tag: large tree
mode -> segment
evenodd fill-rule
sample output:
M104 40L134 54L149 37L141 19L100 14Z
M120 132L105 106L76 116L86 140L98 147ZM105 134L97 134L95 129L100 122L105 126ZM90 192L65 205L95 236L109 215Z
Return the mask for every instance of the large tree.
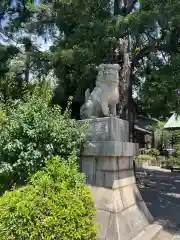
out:
M151 78L154 84L158 83L160 76L155 78L152 74L156 69L156 74L159 75L158 71L164 71L166 67L174 66L173 59L177 58L179 54L179 45L178 47L179 35L178 11L180 4L175 1L170 1L166 0L159 2L152 0L145 1L127 0L121 1L117 0L113 1L77 1L54 1L51 6L55 22L60 32L59 36L52 49L54 53L54 65L56 73L59 78L59 88L57 89L55 97L62 103L66 101L69 95L74 95L74 102L81 104L83 101L83 96L84 90L88 87L93 88L95 79L96 72L95 67L102 62L117 62L123 66L123 56L114 54L119 38L128 39L129 43L129 54L131 62L130 76L124 84L126 91L121 96L126 103L124 106L128 111L128 117L130 122L132 122L132 93L134 85L139 90L143 89L149 79L145 73L150 65L153 71L150 72ZM177 96L173 94L173 102ZM165 87L168 83L168 79L166 79ZM175 85L170 87L174 89ZM137 78L141 74L141 78ZM169 81L170 86L172 81ZM150 100L151 97L148 91Z
M31 3L35 1L7 1L5 0L0 2L0 40L1 44L0 53L1 58L0 73L0 97L1 101L6 101L10 99L22 98L24 93L32 86L31 80L40 79L47 75L47 74L51 68L51 56L50 52L46 51L41 51L37 43L34 39L42 32L40 22L37 17L35 5Z
M172 111L179 111L179 106L180 100L179 96L180 92L180 60L178 52L176 54L167 60L169 61L163 63L163 64L158 70L156 66L148 65L143 68L141 74L136 74L137 82L141 79L141 84L137 88L137 93L136 100L142 107L146 115L152 116L159 119L164 120L172 115Z
M53 1L41 1L41 4L37 6L33 5L33 1L26 5L21 1L16 1L18 7L8 9L7 5L9 1L4 1L4 7L8 16L11 16L10 21L9 28L5 29L8 34L13 32L22 31L30 34L42 34L51 38L56 32L56 40L51 50L53 57L53 66L59 80L58 87L55 92L54 101L65 105L70 94L74 96L73 115L78 117L79 109L84 100L84 92L87 87L93 88L96 76L96 66L103 62L118 62L123 70L124 62L124 56L121 51L116 51L118 47L119 38L128 40L128 49L130 61L130 73L125 82L121 81L120 85L121 97L120 102L124 109L121 114L130 121L130 128L132 131L133 113L133 101L132 97L134 88L138 95L136 99L146 113L163 118L171 110L177 109L179 99L175 90L178 89L179 63L179 38L180 22L179 17L180 3L174 0L165 0L161 1L151 0L85 0L57 0ZM167 103L169 107L162 108L164 99L164 105ZM153 105L153 98L157 102ZM16 21L12 21L15 17Z

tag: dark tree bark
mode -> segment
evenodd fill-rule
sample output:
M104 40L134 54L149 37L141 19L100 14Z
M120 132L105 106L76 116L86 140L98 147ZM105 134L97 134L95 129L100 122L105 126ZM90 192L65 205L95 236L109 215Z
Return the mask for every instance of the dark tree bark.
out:
M134 138L133 134L134 122L135 120L133 103L132 92L132 85L134 76L133 73L133 68L134 68L130 61L130 55L128 51L128 40L120 38L118 41L117 47L115 51L116 55L116 59L119 59L119 62L118 62L121 67L120 73L119 92L120 97L117 112L119 113L118 115L121 119L128 120L129 122L129 141L133 142Z
M122 39L118 39L118 44L116 50L115 49L116 55L116 62L118 62L121 67L120 74L120 78L119 91L120 97L117 111L120 118L124 119L129 121L129 141L133 142L134 140L134 125L135 117L133 104L132 91L133 76L134 64L130 64L130 55L128 51L128 44L129 46L128 40L124 38ZM134 6L137 2L137 0L114 0L114 15L120 15L118 14L125 16L129 14L133 9Z
M24 76L24 80L27 85L29 82L30 68L30 62L28 58L28 55L26 58L25 65Z
M114 15L123 15L125 16L132 12L133 9L135 4L139 1L137 0L114 0Z

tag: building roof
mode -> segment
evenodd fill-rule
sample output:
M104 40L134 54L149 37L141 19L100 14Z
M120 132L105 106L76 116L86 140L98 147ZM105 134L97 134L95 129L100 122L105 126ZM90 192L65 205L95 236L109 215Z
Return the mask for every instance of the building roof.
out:
M145 134L152 135L152 132L149 131L136 125L134 125L135 130L136 130L140 132Z
M141 115L139 115L136 117L135 124L142 128L145 128L149 125L155 124L159 122L155 119L151 118L148 118L148 117Z
M175 113L174 113L167 122L164 126L164 129L180 129L180 115L178 115Z

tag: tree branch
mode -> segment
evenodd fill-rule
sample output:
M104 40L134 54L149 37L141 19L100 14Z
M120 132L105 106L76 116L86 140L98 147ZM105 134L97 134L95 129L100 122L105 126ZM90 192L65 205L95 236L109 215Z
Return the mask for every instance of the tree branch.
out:
M172 48L170 44L158 44L154 45L150 45L145 47L141 50L135 55L134 56L132 59L132 65L133 67L136 66L136 65L140 59L141 60L144 57L148 55L151 51L152 52L160 51L169 53L172 52ZM176 53L178 51L177 49Z
M2 38L4 40L8 39L8 41L11 41L15 43L17 47L18 43L12 36L11 36L3 30L4 29L0 27L0 38Z

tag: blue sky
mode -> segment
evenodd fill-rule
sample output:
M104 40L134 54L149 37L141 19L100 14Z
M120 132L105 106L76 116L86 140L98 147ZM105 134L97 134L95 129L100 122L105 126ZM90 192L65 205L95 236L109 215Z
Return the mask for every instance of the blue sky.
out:
M12 0L12 5L15 6L17 1L18 0ZM34 0L34 1L37 6L40 2L40 0ZM27 2L29 0L23 0Z
M50 38L46 43L42 37L37 37L35 40L33 37L33 39L42 51L47 50L48 50L51 45L52 47L53 42ZM34 0L35 5L38 5L41 1L42 0ZM15 6L16 6L17 0L12 0L12 5ZM139 8L139 5L140 7L139 0L136 5L137 8ZM0 43L3 42L2 38L1 40L0 38ZM27 2L29 1L27 0L23 0Z
M32 38L35 43L36 41L36 43L41 50L43 51L48 50L51 45L52 47L53 42L49 39L46 43L42 37L33 38L35 37L33 36ZM9 43L17 45L16 42L10 41L6 43L4 40L6 39L1 38L1 35L0 37L0 43L7 44ZM17 0L12 0L12 5L15 6L16 6L16 4ZM34 0L34 1L37 6L40 2L40 0ZM6 24L7 20L3 20L2 23L2 25ZM29 0L25 0L27 1Z

